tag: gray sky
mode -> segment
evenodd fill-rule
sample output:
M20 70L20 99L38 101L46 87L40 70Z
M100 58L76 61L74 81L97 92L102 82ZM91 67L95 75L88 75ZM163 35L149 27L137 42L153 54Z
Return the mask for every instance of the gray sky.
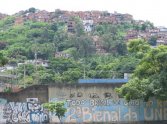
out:
M55 9L70 10L76 11L81 10L83 11L88 10L100 10L112 12L116 11L122 13L128 13L133 15L134 19L148 20L152 22L157 26L166 26L167 28L167 13L166 15L167 9L167 0L0 0L0 12L2 13L13 14L21 10L25 10L31 7L36 7L34 8L50 11L54 11Z

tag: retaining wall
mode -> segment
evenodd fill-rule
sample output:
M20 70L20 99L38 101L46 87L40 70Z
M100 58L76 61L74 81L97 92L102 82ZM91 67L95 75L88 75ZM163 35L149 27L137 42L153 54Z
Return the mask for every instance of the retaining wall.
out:
M0 93L0 124L7 123L7 124L12 123L18 124L19 123L26 123L37 124L44 123L42 124L53 123L59 123L58 119L55 115L50 113L43 108L42 104L48 102L61 101L65 101L65 106L67 110L65 117L63 118L63 122L73 124L79 123L83 124L87 123L92 124L149 124L167 124L167 101L160 101L155 99L151 99L147 102L143 102L142 100L135 100L128 102L118 97L114 90L115 87L119 87L121 84L81 84L79 85L63 85L41 86L33 86L16 93Z

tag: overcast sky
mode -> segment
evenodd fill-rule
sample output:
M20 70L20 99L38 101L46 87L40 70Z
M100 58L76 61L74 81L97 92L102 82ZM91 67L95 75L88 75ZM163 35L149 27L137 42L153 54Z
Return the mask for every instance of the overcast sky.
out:
M2 13L13 14L21 10L25 10L31 7L35 7L35 8L44 10L53 11L56 9L69 10L77 11L80 10L100 10L112 12L116 11L122 13L128 13L133 15L134 19L148 20L152 22L157 26L167 26L167 0L0 0L0 12Z

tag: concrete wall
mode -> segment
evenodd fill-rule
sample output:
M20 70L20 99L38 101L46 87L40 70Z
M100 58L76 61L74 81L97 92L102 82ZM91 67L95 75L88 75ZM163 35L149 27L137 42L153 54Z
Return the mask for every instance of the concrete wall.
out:
M4 99L0 99L1 103L0 104L0 123L3 124L19 124L25 123L23 124L31 123L35 124L36 123L45 123L49 122L49 115L47 111L46 111L38 100L37 98L31 99L30 98L26 100L28 101L26 102L6 102L8 101Z
M36 86L32 86L18 92L14 93L0 93L0 98L3 98L7 100L7 102L26 102L26 98L38 98L41 103L49 102L48 101L48 86L42 85L34 85Z
M49 100L50 101L54 101L54 99L84 99L101 98L101 99L108 98L118 99L118 96L114 90L114 88L119 86L120 85L110 84L100 84L96 85L90 84L82 84L78 85L65 85L49 86L48 90Z
M110 122L117 123L123 123L121 122L128 123L136 123L140 122L142 123L152 121L156 121L167 120L167 101L164 101L164 102L153 99L147 102L143 102L142 100L134 100L129 102L129 103L123 99L117 97L119 96L114 92L114 87L116 87L116 85L109 85L111 84L105 85L98 84L94 85L90 85L86 84L88 85L69 86L61 87L55 86L57 87L51 86L49 88L49 100L50 102L57 101L66 101L66 105L67 109L66 115L64 118L64 122L79 123L99 123L112 123ZM51 122L58 122L57 118L55 116L51 116Z
M14 124L23 123L34 123L34 124L38 122L40 123L44 123L49 122L49 115L47 111L42 107L42 103L44 103L48 101L48 87L46 86L32 86L28 88L27 88L16 93L0 93L0 124L2 124L7 123L5 124L12 123L16 123Z
M158 123L167 124L167 101L159 101L151 98L148 102L144 102L141 100L133 100L128 103L124 99L120 99L114 91L115 87L121 86L117 84L95 84L81 84L79 85L63 85L41 86L33 86L21 91L17 93L0 93L0 124L7 123L34 123L32 124L38 123L42 123L47 124L50 120L50 123L59 123L58 119L55 115L50 113L42 107L42 104L49 101L51 102L58 101L64 101L67 109L66 115L63 119L64 123L77 124L75 123L106 124L110 123L115 124L117 123L122 124L154 124L160 124Z

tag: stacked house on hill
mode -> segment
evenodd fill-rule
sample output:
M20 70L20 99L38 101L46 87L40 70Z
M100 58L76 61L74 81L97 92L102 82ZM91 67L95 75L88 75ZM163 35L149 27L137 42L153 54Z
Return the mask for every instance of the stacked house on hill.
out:
M44 10L40 11L41 10L37 10L33 12L31 11L20 11L20 12L16 14L15 23L15 25L23 24L26 20L36 21L43 22L64 22L67 26L67 31L73 33L75 33L75 29L76 23L74 18L72 17L76 17L80 18L81 22L82 22L83 26L85 32L89 32L93 31L94 27L98 24L105 23L113 24L132 23L135 25L139 25L140 26L146 23L142 20L133 20L133 16L129 14L123 14L115 12L114 13L110 13L106 11L77 11L79 12L69 11L55 10L55 12L49 12ZM149 28L142 31L137 29L135 30L133 29L129 30L125 36L125 40L127 41L131 39L139 38L143 38L144 39L149 40L153 37L156 37L157 41L157 45L162 44L167 44L167 28L163 27L157 27L159 28L151 27L153 28ZM0 14L0 19L2 19L6 17L8 15L2 14Z
M158 46L159 45L164 44L162 45L167 45L167 28L165 27L158 27L159 31L157 41Z
M86 12L80 11L76 12L72 11L67 11L57 10L54 12L48 12L44 10L40 11L41 10L38 10L34 12L25 12L23 11L19 12L18 16L16 17L15 22L16 25L21 24L26 20L37 21L46 22L50 22L61 21L66 23L69 32L74 32L73 27L74 29L75 22L70 19L73 17L79 17L83 23L84 29L87 32L89 32L93 30L94 25L102 23L104 23L119 24L125 22L132 22L133 20L133 16L129 14L121 14L116 12L114 13L105 12L97 11L84 11Z
M0 20L8 16L8 15L0 13Z

